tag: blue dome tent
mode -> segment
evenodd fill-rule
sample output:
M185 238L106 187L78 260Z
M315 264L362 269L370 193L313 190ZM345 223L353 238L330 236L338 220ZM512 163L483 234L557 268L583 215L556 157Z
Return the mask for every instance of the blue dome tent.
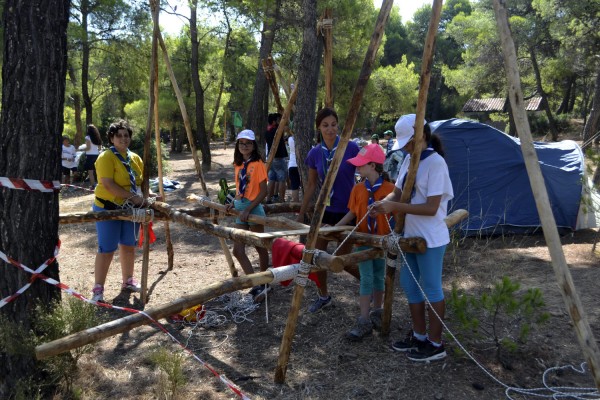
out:
M432 131L440 136L446 153L445 158L448 165L455 196L449 206L449 212L458 209L466 209L470 216L457 227L467 235L511 233L529 233L542 229L520 146L520 140L482 123L459 119L430 122ZM581 209L584 184L584 157L579 145L570 139L554 143L534 142L556 224L560 231L572 231L579 228L596 226L595 219L588 216L583 220Z

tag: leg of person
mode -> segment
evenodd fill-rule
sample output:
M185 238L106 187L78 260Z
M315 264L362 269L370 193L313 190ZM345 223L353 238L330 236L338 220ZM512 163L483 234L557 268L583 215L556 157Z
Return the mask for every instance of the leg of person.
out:
M373 264L373 309L369 315L375 329L381 330L383 310L383 301L385 289L385 259L376 259L372 260Z
M279 185L278 189L279 197L279 198L281 202L285 202L286 190L287 190L286 179L284 179L278 183Z
M373 329L373 325L369 316L371 296L373 292L373 268L372 260L367 260L359 263L359 267L361 275L359 297L360 314L354 327L347 333L346 337L351 340L359 340L371 334ZM364 245L356 250L362 250L367 248Z
M291 196L291 201L294 202L299 202L299 196L300 178L299 174L298 169L297 167L290 167L288 170L288 174L290 182Z
M234 241L233 246L233 253L234 257L238 260L242 269L247 276L254 273L251 263L246 253L246 247L244 243ZM235 224L235 228L239 229L243 229L247 230L249 226L245 225Z
M426 361L440 360L446 357L445 349L442 340L442 323L445 311L445 304L441 281L442 273L443 256L445 251L445 246L441 246L436 248L428 248L425 254L416 255L422 272L421 277L422 287L431 305L429 312L429 335L426 345L411 351L408 354L408 358L414 361Z
M129 290L135 292L141 292L141 286L138 281L134 278L134 270L135 248L140 228L140 224L134 223L130 221L117 221L121 223L119 241L119 257L121 266L122 278L122 289Z
M95 284L92 290L92 300L97 301L104 301L103 292L104 294L104 287L109 268L113 258L114 253L118 246L120 221L102 221L96 223L97 236L98 240L98 250L95 258L94 271L94 276ZM103 209L94 205L93 208L94 211L102 211Z
M317 281L318 293L319 295L315 301L309 306L308 311L314 313L332 305L332 299L328 292L328 286L327 281L328 275L327 271L316 271L315 274ZM317 239L316 243L315 248L320 250L325 251L327 247L328 241L321 239Z

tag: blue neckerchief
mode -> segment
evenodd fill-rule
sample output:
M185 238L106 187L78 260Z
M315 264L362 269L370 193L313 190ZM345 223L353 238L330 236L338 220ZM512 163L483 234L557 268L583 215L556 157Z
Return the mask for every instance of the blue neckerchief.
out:
M420 157L420 161L424 160L435 152L436 151L429 147L422 151ZM408 173L408 171L404 176L402 183L402 189L404 188L406 181ZM413 197L415 192L415 188L413 187L411 194L411 198Z
M241 195L241 198L244 198L244 196L248 181L247 176L247 168L248 164L252 161L252 158L249 158L249 159L243 162L243 166L239 173L238 182L239 182L238 186L239 190L238 189L238 194Z
M369 208L374 202L374 196L376 191L382 186L383 180L382 176L379 176L377 180L372 187L368 179L365 179L364 183L365 187L369 194L368 204ZM377 230L377 222L376 218L372 218L368 214L367 220L367 224L369 229L369 233L376 234Z
M116 149L114 146L111 146L110 149L122 163L125 167L129 175L131 187L130 192L137 195L137 187L134 174L130 164L131 160L130 156L130 152L127 148L127 157L125 160L123 157Z
M322 140L321 145L322 152L323 168L324 177L326 176L330 165L334 156L339 143L340 137L336 135L336 139L335 141L332 149L330 151L327 147L324 142L324 140Z

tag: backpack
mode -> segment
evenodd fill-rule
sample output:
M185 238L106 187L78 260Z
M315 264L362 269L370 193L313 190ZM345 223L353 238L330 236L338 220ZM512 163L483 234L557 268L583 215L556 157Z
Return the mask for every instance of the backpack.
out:
M392 182L396 181L399 171L400 166L405 157L405 153L400 149L398 149L387 153L383 166L384 171L388 173Z
M225 178L220 178L219 183L220 189L218 193L218 199L219 203L224 204L229 204L233 203L236 193L235 189L229 189L227 181Z

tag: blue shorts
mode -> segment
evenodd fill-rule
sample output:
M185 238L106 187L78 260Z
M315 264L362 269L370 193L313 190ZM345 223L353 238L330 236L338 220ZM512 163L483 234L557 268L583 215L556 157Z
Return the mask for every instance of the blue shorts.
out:
M298 167L291 167L288 169L288 173L290 182L290 189L293 190L297 190L300 188L301 184L301 179L299 173Z
M96 222L96 226L98 242L98 253L112 253L116 251L119 244L130 246L135 246L137 241L136 238L138 231L139 233L140 224L129 221L117 220L109 220ZM94 204L91 209L96 212L101 211L105 211L105 209L97 206Z
M408 265L404 264L400 271L400 282L405 292L409 304L417 304L425 301L423 294L419 288L420 285L430 302L434 303L444 300L444 295L442 287L442 271L443 261L446 245L433 248L427 248L426 252L422 254L412 253L404 253ZM419 283L419 285L415 282L415 278Z
M268 180L276 182L285 182L287 179L287 163L285 158L274 158L268 173Z
M239 200L234 200L234 208L238 211L243 212L251 203L251 201L245 198ZM262 205L263 204L259 204L251 210L250 215L255 215L260 216L265 218L266 214ZM245 222L241 221L238 216L236 219L236 224L251 226L252 225L260 225L252 222Z

